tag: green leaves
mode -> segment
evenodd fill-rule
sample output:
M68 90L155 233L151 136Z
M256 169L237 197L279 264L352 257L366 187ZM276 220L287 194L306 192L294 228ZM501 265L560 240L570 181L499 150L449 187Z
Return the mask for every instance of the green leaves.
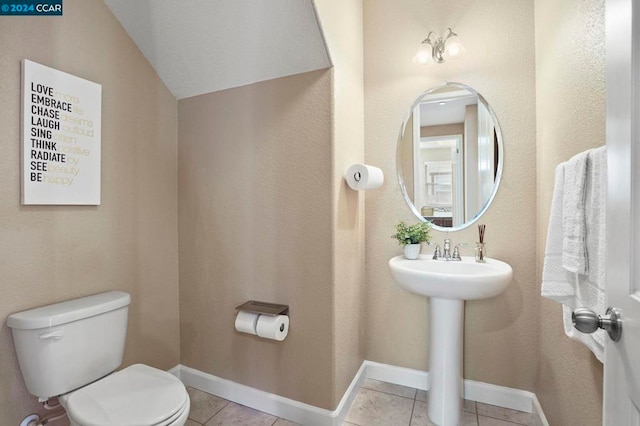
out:
M403 221L399 221L396 227L396 233L390 237L395 238L400 245L417 244L430 241L430 231L431 227L429 222L422 222L409 226L406 225Z

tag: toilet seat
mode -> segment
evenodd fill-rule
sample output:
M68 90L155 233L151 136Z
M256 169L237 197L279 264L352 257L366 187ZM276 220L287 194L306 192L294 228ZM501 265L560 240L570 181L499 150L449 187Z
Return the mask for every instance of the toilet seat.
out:
M181 419L189 409L189 397L183 384L171 374L142 364L136 364L108 376L82 388L60 397L61 402L65 407L71 423L87 426L168 426Z

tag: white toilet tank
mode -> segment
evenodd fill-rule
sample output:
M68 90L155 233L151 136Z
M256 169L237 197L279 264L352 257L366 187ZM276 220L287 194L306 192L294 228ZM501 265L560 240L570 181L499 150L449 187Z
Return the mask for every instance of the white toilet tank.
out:
M112 372L122 363L127 329L128 307L131 299L129 293L118 291L111 291L12 314L7 318L7 325L12 328L13 336L20 367L27 389L33 395L44 399L63 394L88 384Z

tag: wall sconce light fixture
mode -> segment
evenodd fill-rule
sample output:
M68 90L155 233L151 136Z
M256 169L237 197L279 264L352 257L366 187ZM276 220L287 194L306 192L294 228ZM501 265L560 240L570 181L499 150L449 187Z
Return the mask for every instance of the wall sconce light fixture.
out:
M456 33L453 32L451 28L448 28L448 33L442 37L438 37L434 31L430 31L425 39L421 43L420 48L414 57L413 62L417 64L424 65L428 63L431 58L437 63L441 63L447 60L455 59L464 53L464 49Z

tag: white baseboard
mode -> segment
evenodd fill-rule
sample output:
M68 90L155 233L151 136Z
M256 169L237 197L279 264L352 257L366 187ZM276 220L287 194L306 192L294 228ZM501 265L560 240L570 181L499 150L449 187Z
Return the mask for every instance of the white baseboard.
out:
M529 413L533 413L533 400L534 394L530 392L501 386L468 380L464 380L464 398L470 400L525 412Z
M535 394L533 396L533 413L535 416L535 422L536 420L535 426L549 426L549 424L544 413L540 404Z
M334 420L333 425L342 426L346 418L347 414L357 395L360 389L363 385L367 377L367 367L364 362L363 362L351 383L345 392L338 406L334 412Z
M401 367L394 366L365 360L362 365L366 367L366 378L405 386L423 390L428 390L430 387L428 372Z
M336 410L332 411L296 401L224 379L181 365L172 368L169 372L176 376L186 385L237 403L304 425L333 426L340 426L364 382L367 378L424 390L429 390L429 376L427 372L383 364L365 360L347 389ZM549 426L536 396L531 392L468 380L464 380L464 395L465 399L531 413L536 416L536 426Z
M331 426L339 426L343 423L348 411L365 379L365 368L363 364L352 381L336 409L332 411L324 409L250 387L227 380L181 365L173 368L170 372L176 376L186 385L254 409L304 425Z
M181 380L181 375L180 373L182 368L184 368L185 367L180 364L179 364L168 370L168 372L176 377Z

